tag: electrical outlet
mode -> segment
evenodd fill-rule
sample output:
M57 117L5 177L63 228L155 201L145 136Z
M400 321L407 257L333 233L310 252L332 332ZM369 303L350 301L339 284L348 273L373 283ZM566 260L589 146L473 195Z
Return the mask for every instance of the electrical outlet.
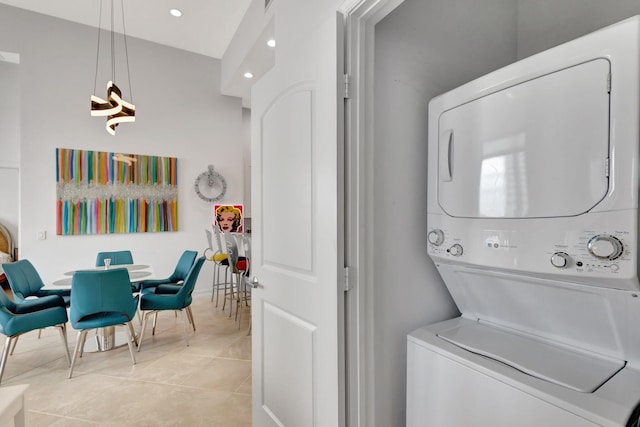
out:
M37 239L40 240L46 240L46 231L39 231L37 234Z

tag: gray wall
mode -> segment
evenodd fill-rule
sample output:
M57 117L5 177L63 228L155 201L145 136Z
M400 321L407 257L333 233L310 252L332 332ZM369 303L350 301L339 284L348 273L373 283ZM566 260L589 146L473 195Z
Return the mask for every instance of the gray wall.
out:
M375 229L374 294L374 380L374 426L402 426L405 422L406 335L417 327L455 316L458 312L427 254L426 246L427 176L427 103L432 97L511 62L516 59L516 31L517 9L513 0L407 0L375 27L375 100L374 180L373 184L374 208L372 215Z
M640 13L640 2L636 0L617 0L613 1L591 0L518 0L518 58L523 58L565 42L569 41L629 17Z
M21 86L20 164L21 208L20 241L21 257L31 259L46 281L54 280L62 271L94 264L96 251L105 250L132 249L135 262L153 264L159 276L170 274L183 249L203 250L206 246L204 230L212 223L212 206L198 198L193 189L195 178L211 164L226 178L229 188L224 202L243 203L242 107L240 99L220 95L220 60L132 38L128 42L134 101L137 107L135 123L119 125L115 138L104 131L105 119L89 116L89 102L94 86L96 43L96 29L0 4L0 50L21 54L20 74ZM55 236L55 151L59 147L178 157L179 231L174 233L149 233L78 236ZM196 287L203 290L210 291L212 266L206 265ZM106 76L98 81L96 95L106 97ZM47 231L47 240L36 240L38 231ZM128 94L126 79L115 82Z

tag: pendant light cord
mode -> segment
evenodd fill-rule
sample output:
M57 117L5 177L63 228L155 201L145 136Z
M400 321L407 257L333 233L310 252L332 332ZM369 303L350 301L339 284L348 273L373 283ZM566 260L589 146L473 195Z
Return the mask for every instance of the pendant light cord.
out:
M115 85L116 65L115 51L114 10L114 0L110 0L111 6L110 45L111 43L111 80ZM123 29L123 36L125 52L127 79L128 79L129 97L132 103L134 103L132 89L129 64L128 51L128 47L124 15L124 0L121 0L122 23ZM98 24L98 30L96 56L96 65L95 70L93 94L96 94L99 63L101 39L101 28L103 4L103 0L100 0L100 8Z
M96 94L97 82L99 62L100 50L101 27L102 4L102 0L100 0L100 8L98 24L97 48L96 51L97 51L96 56L96 62L94 82L93 94Z
M116 73L115 68L115 44L114 21L114 0L111 0L111 65L112 77L111 81L115 83L116 81L115 77Z
M130 72L129 66L128 49L126 32L124 16L124 0L121 0L122 21L123 31L123 37L124 41L125 53L127 72L127 76L129 88L129 93L130 99L132 104L134 104L134 100L132 90Z

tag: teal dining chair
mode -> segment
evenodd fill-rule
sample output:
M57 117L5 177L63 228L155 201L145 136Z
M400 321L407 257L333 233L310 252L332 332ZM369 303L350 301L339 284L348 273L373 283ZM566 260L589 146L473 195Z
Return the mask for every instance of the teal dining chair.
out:
M48 298L52 296L58 296L62 297L66 305L69 306L70 296L70 290L43 290L44 284L39 274L31 262L25 258L12 263L8 263L1 265L4 271L15 299L14 300L18 302L26 300L29 297Z
M193 264L197 256L197 251L185 250L179 259L174 271L169 277L162 279L154 279L142 281L140 289L142 293L153 293L155 289L158 285L163 285L172 284L177 286L181 286L190 271Z
M109 266L114 266L128 264L134 264L133 259L131 251L127 250L120 251L116 251L98 252L96 259L96 267L106 266L105 261L107 258L109 261ZM131 283L131 287L133 292L138 292L140 289L140 283Z
M183 322L183 329L186 345L189 346L187 331L187 321L192 325L194 332L196 328L195 324L190 306L192 302L192 293L202 266L205 260L204 255L194 262L183 284L177 289L172 284L161 284L156 287L154 293L141 294L139 307L143 315L143 322L138 343L138 350L139 352L143 341L144 334L150 315L154 316L152 331L152 335L155 335L158 312L166 310L181 311ZM188 319L185 318L185 312Z
M96 267L100 267L105 265L104 262L105 259L111 259L110 264L111 266L127 264L133 264L133 259L131 251L127 250L122 251L98 252L96 260Z
M70 314L69 315L72 327L78 331L77 339L67 378L71 378L77 358L82 356L88 330L123 325L127 338L127 342L133 363L136 363L132 345L132 340L137 344L134 330L131 321L136 314L138 299L132 295L129 275L126 268L115 268L107 270L87 271L75 271L72 280Z
M43 298L26 300L22 302L14 302L10 300L4 291L0 291L0 333L6 336L5 342L0 360L0 383L3 375L8 355L12 354L18 339L20 335L34 330L38 330L52 326L59 328L68 364L70 359L67 340L66 323L68 319L64 300L59 296L51 296L51 298Z

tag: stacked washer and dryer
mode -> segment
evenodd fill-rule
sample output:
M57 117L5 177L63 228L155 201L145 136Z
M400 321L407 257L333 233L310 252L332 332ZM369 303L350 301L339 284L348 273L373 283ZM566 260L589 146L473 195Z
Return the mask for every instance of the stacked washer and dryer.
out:
M408 338L407 425L437 427L530 427L639 426L640 378L640 284L638 276L638 220L640 162L640 17L634 17L508 66L433 99L429 105L428 251L459 309L462 316L415 330Z

